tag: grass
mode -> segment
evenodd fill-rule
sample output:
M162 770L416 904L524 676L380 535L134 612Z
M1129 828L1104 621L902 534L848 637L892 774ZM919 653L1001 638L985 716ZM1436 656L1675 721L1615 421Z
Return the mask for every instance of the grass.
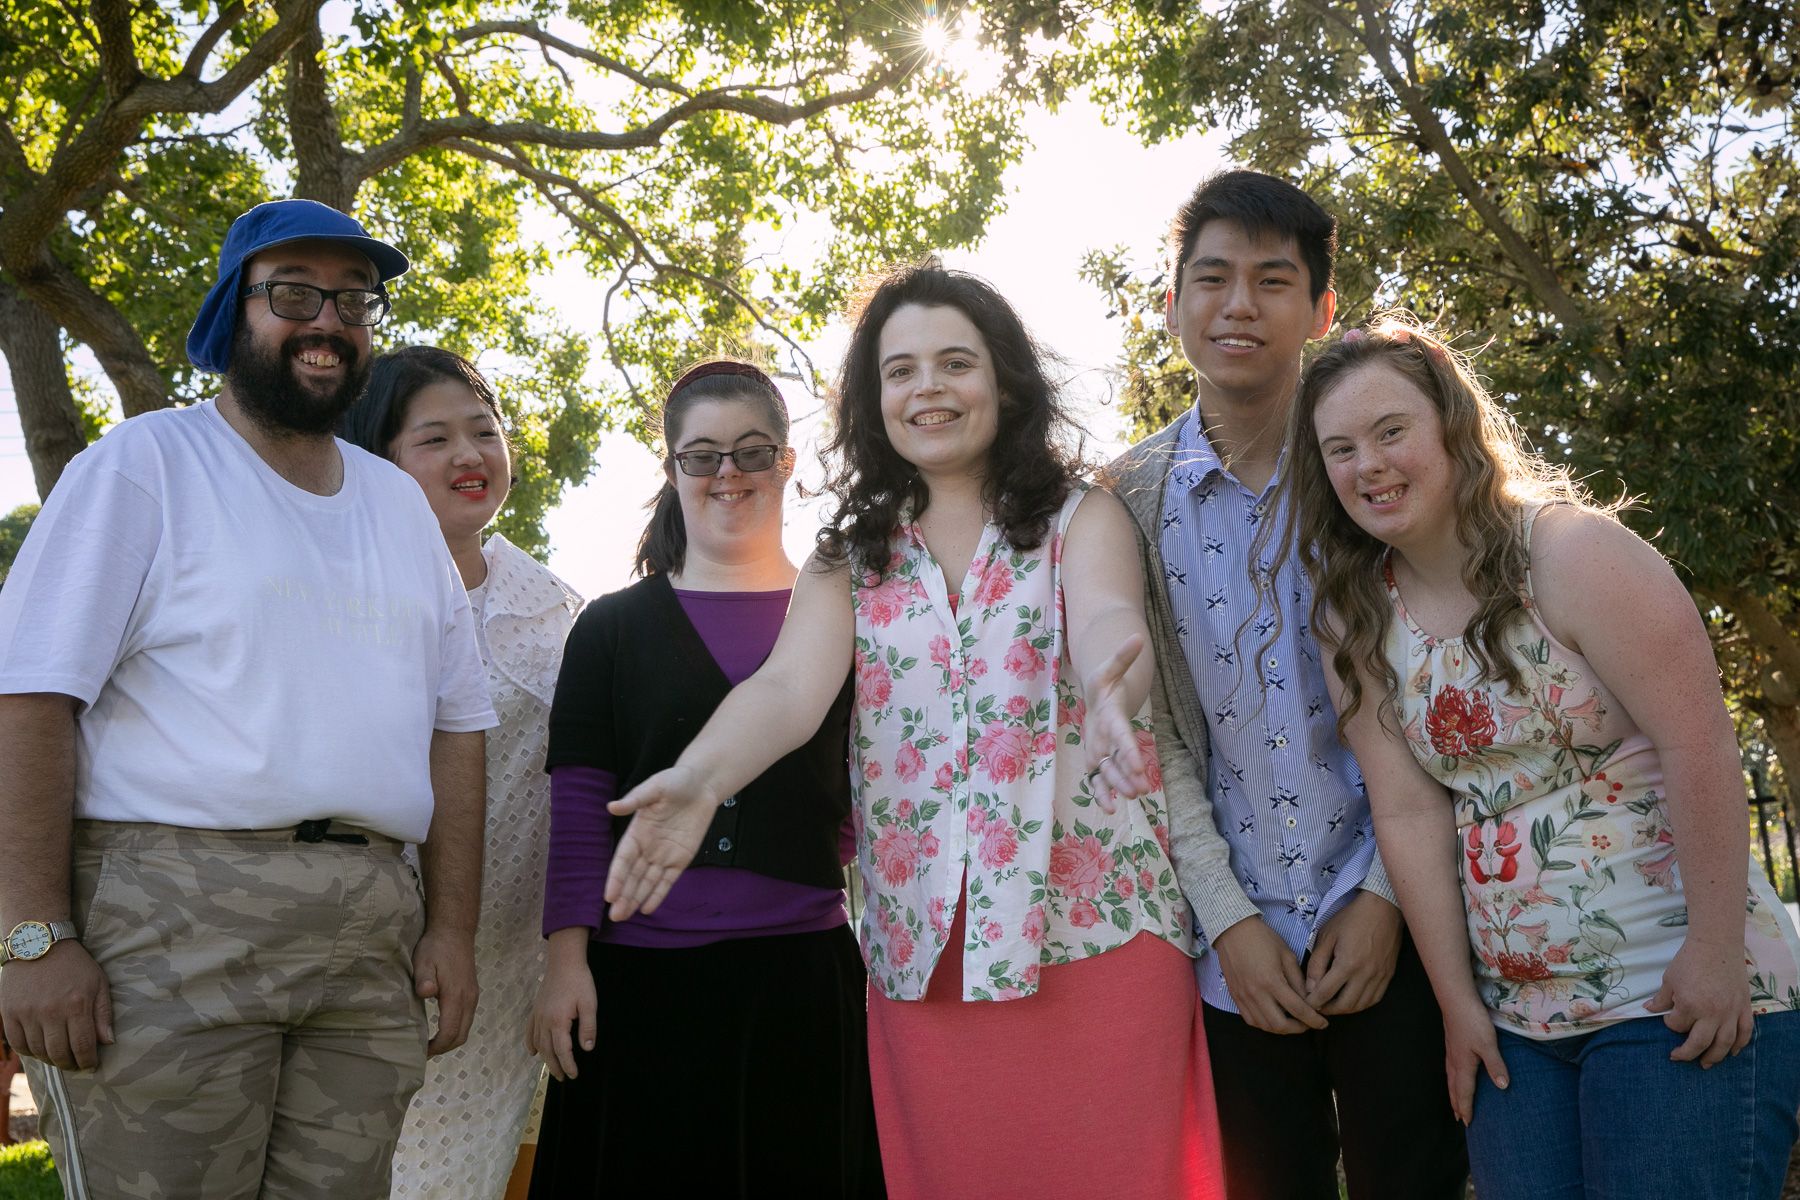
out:
M0 1148L0 1200L61 1200L62 1193L46 1142L35 1141Z

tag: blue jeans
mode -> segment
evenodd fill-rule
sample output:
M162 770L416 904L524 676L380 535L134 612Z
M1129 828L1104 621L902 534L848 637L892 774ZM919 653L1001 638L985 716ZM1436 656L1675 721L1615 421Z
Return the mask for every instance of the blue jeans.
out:
M1695 1062L1671 1062L1668 1055L1684 1041L1658 1017L1626 1020L1589 1034L1539 1041L1498 1030L1499 1047L1510 1074L1510 1088L1501 1092L1483 1072L1479 1073L1473 1120L1467 1133L1473 1179L1478 1200L1644 1200L1649 1197L1713 1200L1775 1200L1780 1195L1800 1108L1800 1010L1757 1016L1753 1040L1741 1053L1704 1072Z

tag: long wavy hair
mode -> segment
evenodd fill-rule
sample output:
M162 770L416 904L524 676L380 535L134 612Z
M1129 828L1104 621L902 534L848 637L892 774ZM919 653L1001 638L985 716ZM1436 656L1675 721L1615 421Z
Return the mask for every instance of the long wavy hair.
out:
M684 568L687 534L678 492L668 473L680 469L672 457L688 414L695 405L709 401L743 402L761 410L782 452L776 468L786 470L790 419L784 398L766 373L748 362L730 357L705 360L690 367L669 387L658 418L665 451L665 481L646 506L652 513L637 546L634 575L677 574Z
M1346 698L1337 722L1339 736L1364 701L1363 678L1384 684L1378 710L1383 721L1397 727L1398 676L1383 652L1393 614L1382 575L1389 547L1359 527L1335 496L1316 437L1314 418L1319 405L1352 373L1374 364L1390 368L1430 398L1441 421L1444 446L1453 464L1457 537L1467 552L1461 579L1479 603L1463 634L1483 679L1522 688L1522 675L1510 656L1506 627L1523 608L1529 559L1523 517L1528 508L1560 501L1611 515L1620 505L1602 506L1563 468L1530 451L1520 428L1480 383L1467 358L1409 313L1389 312L1348 333L1318 355L1306 369L1289 419L1282 486L1286 514L1270 580L1291 551L1313 584L1310 623L1344 687Z
M851 312L852 332L833 397L834 429L823 451L828 464L826 486L837 504L818 541L822 558L833 564L850 562L855 570L878 579L887 572L892 538L906 512L916 519L929 508L930 492L919 472L896 451L887 437L881 411L880 334L888 321L902 306L950 307L963 313L982 335L994 367L998 397L998 431L984 471L983 500L991 519L1015 550L1032 550L1042 543L1079 470L1078 431L1045 367L1054 357L1038 346L1011 305L988 283L969 273L944 268L935 257L895 267L866 282Z

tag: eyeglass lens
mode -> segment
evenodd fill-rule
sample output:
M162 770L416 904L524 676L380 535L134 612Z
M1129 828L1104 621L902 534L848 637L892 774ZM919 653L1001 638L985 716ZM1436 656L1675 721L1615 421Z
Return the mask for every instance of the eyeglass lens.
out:
M317 316L327 295L332 295L340 319L351 325L371 325L379 323L389 310L389 298L381 292L358 289L343 289L331 292L307 284L282 282L268 284L267 291L271 310L276 316L292 320L310 320Z
M718 473L725 458L730 458L738 469L749 474L771 469L780 449L773 445L753 445L726 452L703 450L685 451L674 456L685 474L693 476L709 476Z

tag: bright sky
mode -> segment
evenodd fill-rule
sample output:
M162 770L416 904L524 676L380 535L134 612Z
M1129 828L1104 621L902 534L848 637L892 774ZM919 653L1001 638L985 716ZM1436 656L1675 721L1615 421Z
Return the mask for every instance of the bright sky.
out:
M1170 216L1201 177L1220 166L1220 137L1199 134L1148 149L1085 103L1071 101L1056 113L1034 113L1026 126L1033 148L1009 175L1009 207L976 250L946 255L947 264L982 274L1014 303L1035 335L1069 360L1077 411L1097 440L1090 456L1104 460L1120 447L1120 421L1111 399L1117 383L1106 369L1118 357L1120 324L1106 318L1101 295L1076 277L1085 251L1124 243L1133 263L1154 264ZM569 493L548 519L552 568L585 596L595 596L628 583L631 559L646 514L641 507L659 483L658 455L621 433L602 437L594 477ZM0 369L0 513L37 499L24 449L9 379ZM545 290L576 329L595 324L584 315L599 312L598 286L572 261L543 282ZM816 483L819 473L814 447L821 404L796 385L784 381L801 453L800 479ZM789 501L786 540L797 562L812 545L819 504ZM834 326L808 348L815 362L828 369L840 353L845 331Z

